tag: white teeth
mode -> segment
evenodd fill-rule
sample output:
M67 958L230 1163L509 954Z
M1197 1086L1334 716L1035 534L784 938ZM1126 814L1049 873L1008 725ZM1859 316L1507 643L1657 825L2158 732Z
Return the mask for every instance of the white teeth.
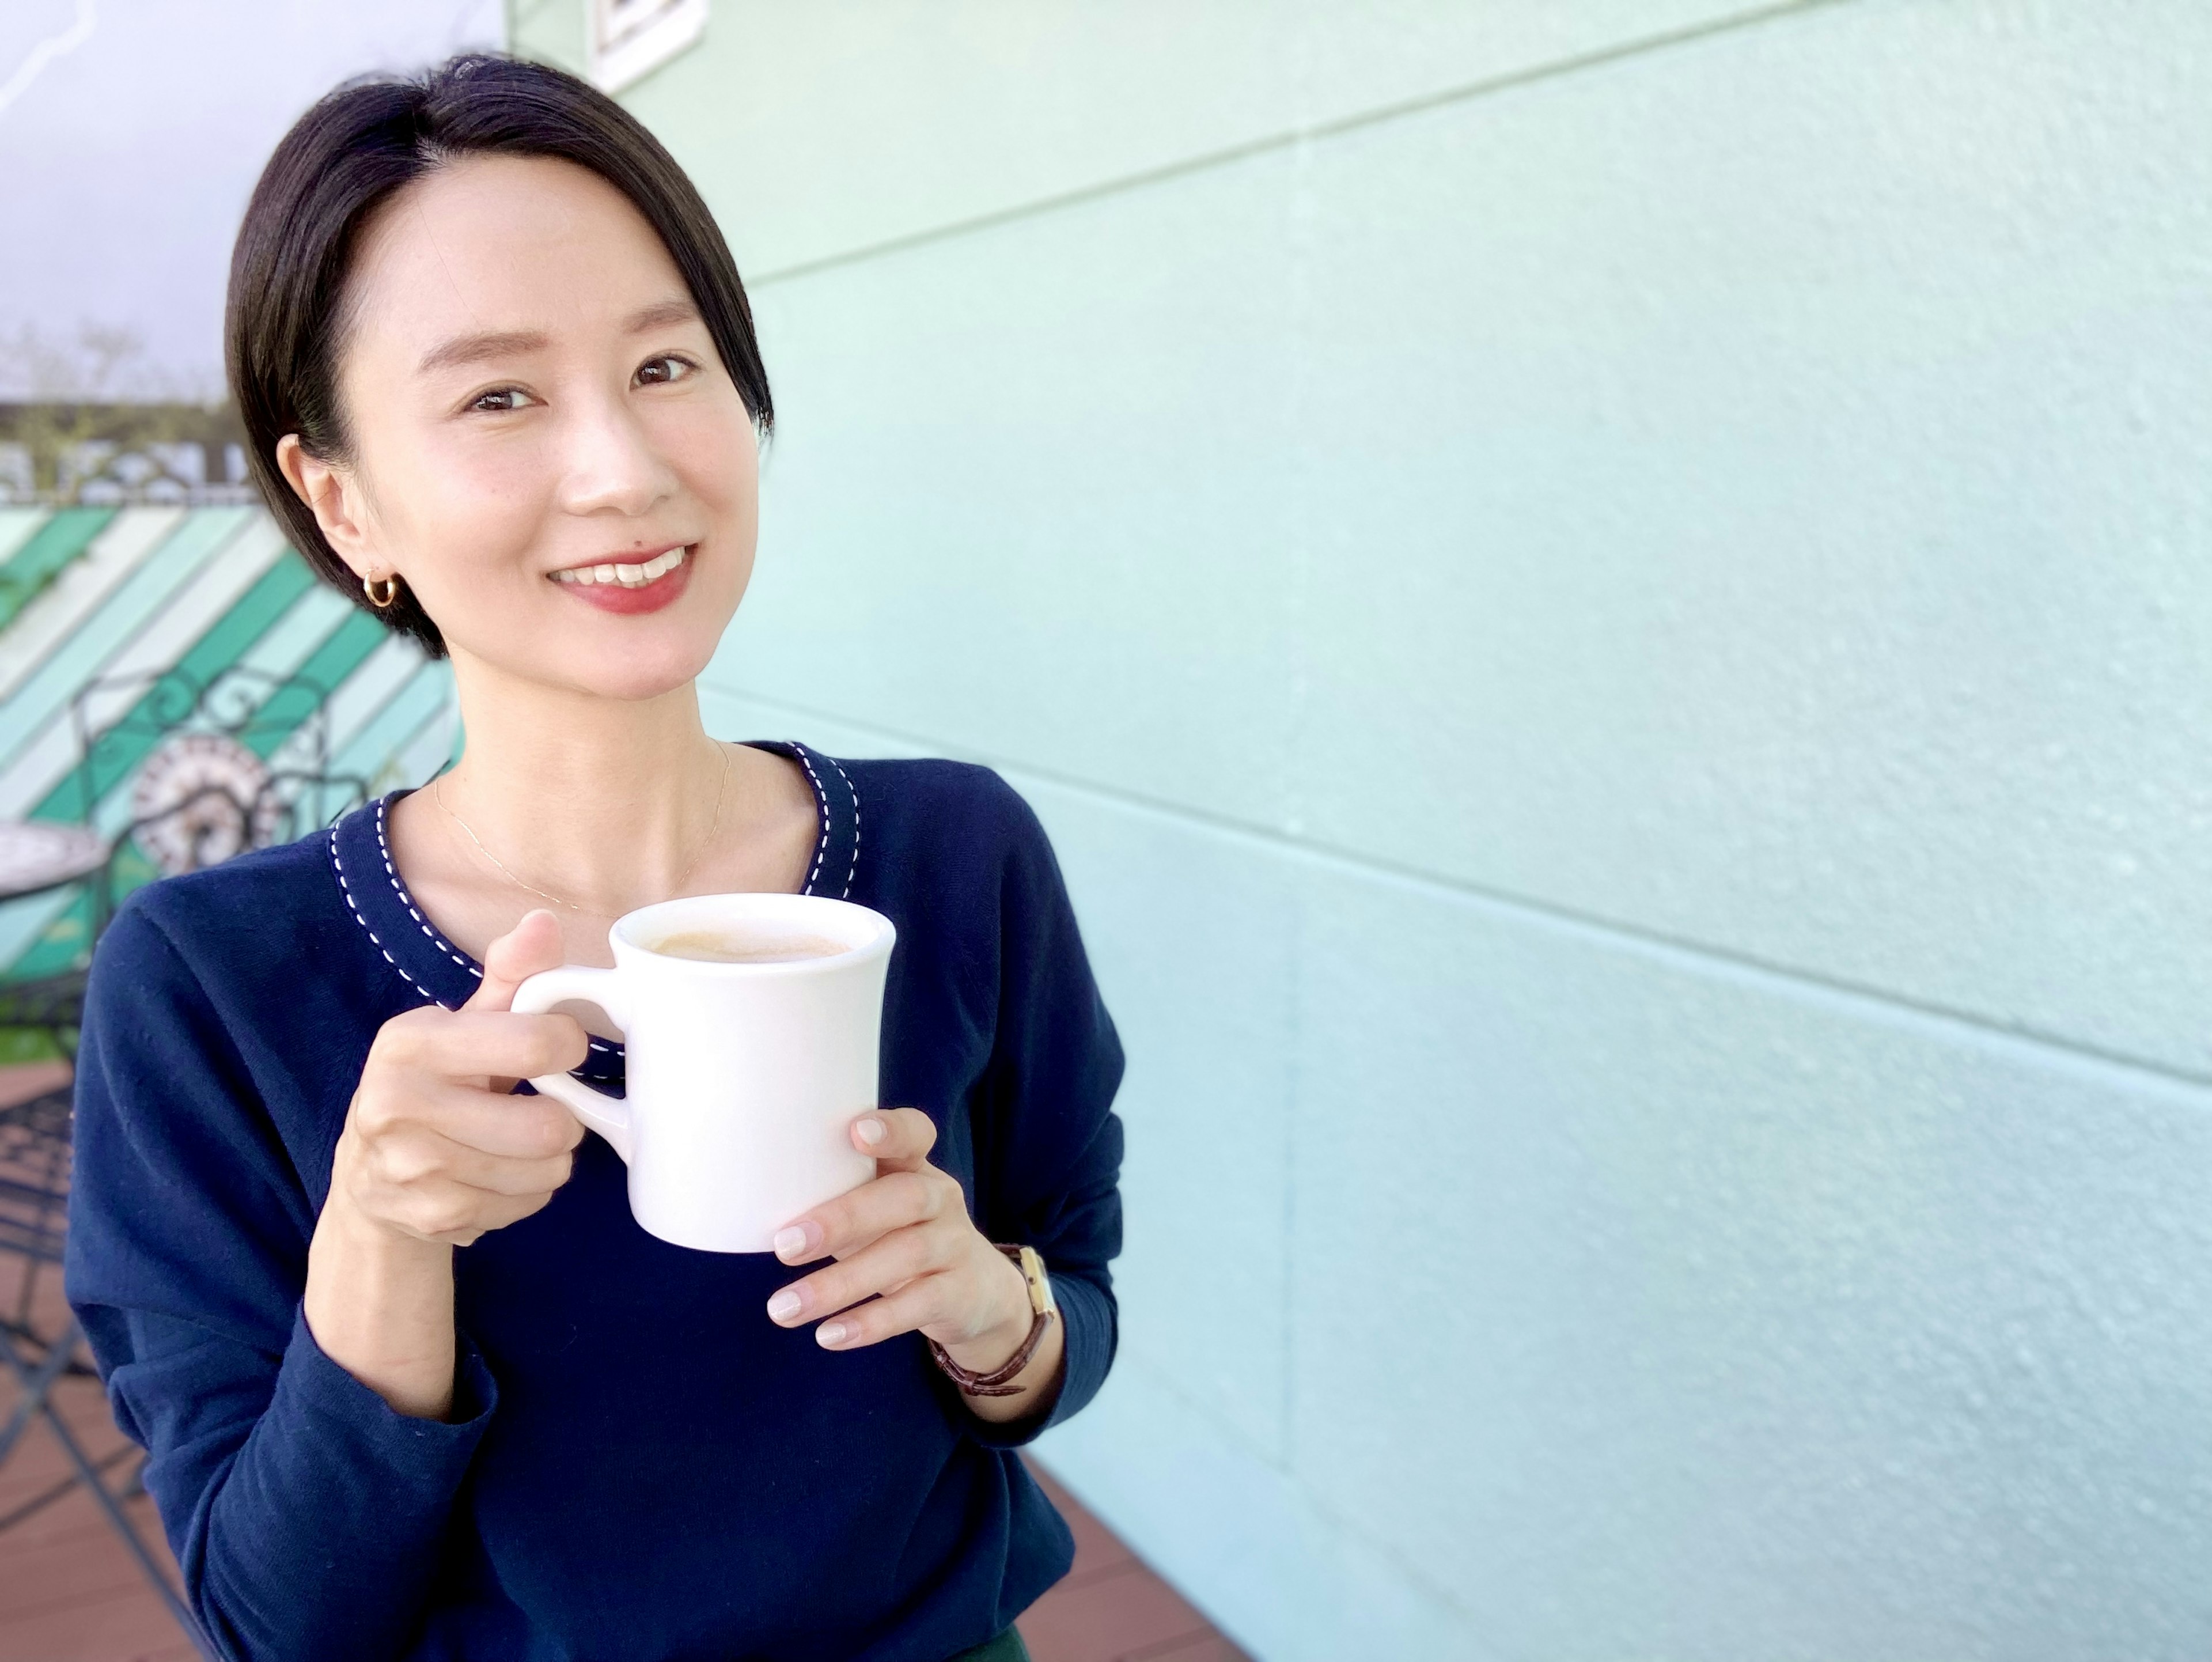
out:
M574 584L615 583L635 588L653 581L681 564L689 553L688 546L678 546L643 563L615 563L572 568L556 571L551 575L558 581Z

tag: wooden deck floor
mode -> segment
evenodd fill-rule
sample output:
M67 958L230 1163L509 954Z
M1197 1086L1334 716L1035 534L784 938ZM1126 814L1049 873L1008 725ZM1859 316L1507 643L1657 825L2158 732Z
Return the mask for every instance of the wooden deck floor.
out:
M193 1662L194 1654L90 1498L79 1489L0 1536L0 1656L10 1662ZM1042 1471L1038 1473L1075 1530L1079 1554L1072 1574L1027 1613L1019 1624L1036 1662L1242 1662L1243 1654ZM34 1429L0 1474L0 1517L60 1480L68 1471L58 1447L42 1429ZM72 1379L58 1388L67 1420L95 1458L125 1446L108 1420L96 1382ZM141 1496L125 1508L173 1576L150 1502ZM0 1390L0 1420L11 1411L17 1396L11 1382Z
M7 1662L193 1662L194 1653L90 1496L76 1488L0 1534L0 1657ZM1241 1653L1042 1470L1036 1474L1071 1523L1078 1543L1074 1568L1018 1623L1036 1662L1245 1662ZM31 1428L0 1473L0 1519L60 1483L70 1471L59 1446L42 1424ZM128 1455L128 1445L112 1424L97 1381L75 1378L59 1382L54 1394L67 1422L92 1458ZM126 1511L173 1580L174 1572L149 1501L142 1496L126 1503ZM39 1300L39 1330L54 1331L63 1317L58 1277L48 1274ZM0 1068L0 1102L29 1094L27 1074ZM21 1399L14 1379L0 1366L0 1425ZM0 1266L0 1290L13 1290L15 1263Z
M1032 1462L1031 1469L1071 1524L1077 1543L1077 1557L1069 1575L1043 1597L1018 1623L1036 1662L1247 1662L1244 1653L1216 1631L1205 1616L1163 1581L1042 1469Z

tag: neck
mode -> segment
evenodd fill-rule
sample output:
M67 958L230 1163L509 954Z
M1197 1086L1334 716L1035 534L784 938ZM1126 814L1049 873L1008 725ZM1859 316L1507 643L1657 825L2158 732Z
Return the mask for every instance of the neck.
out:
M457 652L453 663L466 740L464 758L441 782L442 803L513 875L595 915L611 916L671 895L702 854L722 792L738 790L723 751L704 731L693 683L647 699L620 700L526 682ZM725 821L738 804L722 802Z

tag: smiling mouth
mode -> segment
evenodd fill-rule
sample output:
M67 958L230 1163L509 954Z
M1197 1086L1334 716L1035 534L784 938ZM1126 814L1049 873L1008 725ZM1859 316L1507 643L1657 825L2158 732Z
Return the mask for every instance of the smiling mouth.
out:
M672 548L642 563L603 563L561 569L549 574L553 579L566 583L581 586L607 584L631 589L645 587L678 568L690 556L692 545Z

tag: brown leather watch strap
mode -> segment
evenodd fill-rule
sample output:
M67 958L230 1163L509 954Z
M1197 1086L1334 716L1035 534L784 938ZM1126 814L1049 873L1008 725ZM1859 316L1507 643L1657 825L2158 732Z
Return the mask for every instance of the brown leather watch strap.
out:
M955 1382L963 1394L981 1397L1004 1397L1021 1394L1029 1388L1009 1384L1030 1364L1056 1312L1052 1307L1036 1308L1034 1291L1032 1294L1033 1318L1031 1327L1023 1343L1007 1361L985 1373L963 1368L934 1340L927 1341L937 1366ZM994 1244L1020 1269L1023 1248Z

